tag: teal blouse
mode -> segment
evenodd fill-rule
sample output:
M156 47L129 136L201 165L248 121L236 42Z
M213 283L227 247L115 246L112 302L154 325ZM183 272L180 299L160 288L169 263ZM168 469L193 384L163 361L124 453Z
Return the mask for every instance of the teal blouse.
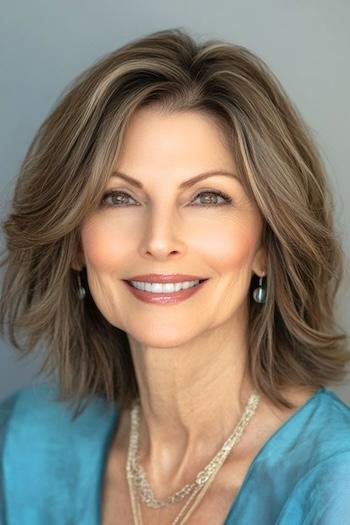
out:
M100 499L106 456L118 417L118 407L98 396L92 397L86 408L74 422L71 418L72 409L68 403L54 401L58 386L48 383L19 389L0 403L0 454L1 466L0 503L2 525L100 525ZM332 391L322 387L286 420L264 444L251 463L242 485L234 500L223 525L350 525L350 408Z

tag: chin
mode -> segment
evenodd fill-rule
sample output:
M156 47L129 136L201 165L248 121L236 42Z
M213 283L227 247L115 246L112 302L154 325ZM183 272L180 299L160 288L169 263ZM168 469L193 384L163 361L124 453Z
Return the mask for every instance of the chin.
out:
M148 327L147 329L127 332L129 336L143 346L151 348L156 348L171 349L185 344L191 341L195 336L195 334L184 334L183 330L180 337L180 331L178 326L173 331L169 329L169 326L163 326L162 330L157 327Z

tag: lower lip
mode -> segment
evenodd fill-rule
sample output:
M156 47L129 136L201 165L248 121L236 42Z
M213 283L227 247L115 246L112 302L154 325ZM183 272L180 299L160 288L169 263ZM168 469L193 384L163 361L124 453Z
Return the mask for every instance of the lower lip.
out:
M135 288L130 284L126 281L123 281L126 285L132 294L137 298L147 303L160 304L174 304L184 300L194 295L198 291L202 288L206 281L203 281L196 286L186 289L175 292L169 293L153 293L145 291Z

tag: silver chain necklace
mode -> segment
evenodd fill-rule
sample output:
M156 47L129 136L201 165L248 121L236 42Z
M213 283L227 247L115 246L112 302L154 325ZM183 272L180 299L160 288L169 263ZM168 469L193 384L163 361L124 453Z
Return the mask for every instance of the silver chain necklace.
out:
M147 479L144 471L139 461L138 447L139 441L140 400L136 399L133 404L131 412L131 428L130 432L127 464L126 468L130 491L133 486L142 500L148 507L157 508L166 506L181 500L191 494L190 500L211 480L224 462L234 446L238 444L245 428L257 409L260 399L260 395L253 391L249 398L241 418L234 430L218 452L205 468L198 473L195 480L192 484L187 484L173 495L169 496L164 500L160 500L155 497ZM134 518L136 512L134 496L132 494ZM141 523L141 519L139 515L139 523ZM140 508L137 513L140 515ZM176 519L173 523L177 523Z

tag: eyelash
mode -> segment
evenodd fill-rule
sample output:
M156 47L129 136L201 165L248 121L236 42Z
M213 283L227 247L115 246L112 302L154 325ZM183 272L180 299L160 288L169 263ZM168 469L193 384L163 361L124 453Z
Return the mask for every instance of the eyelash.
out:
M218 207L228 205L232 203L232 198L220 191L207 190L203 190L195 195L194 200L203 194L213 194L223 198L226 202L219 204L208 204L198 205L200 207ZM103 195L101 204L105 207L123 207L123 205L111 204L107 204L105 201L106 198L112 195L117 194L125 195L133 199L129 194L123 191L119 190L112 190L107 192ZM125 205L128 207L131 205Z

